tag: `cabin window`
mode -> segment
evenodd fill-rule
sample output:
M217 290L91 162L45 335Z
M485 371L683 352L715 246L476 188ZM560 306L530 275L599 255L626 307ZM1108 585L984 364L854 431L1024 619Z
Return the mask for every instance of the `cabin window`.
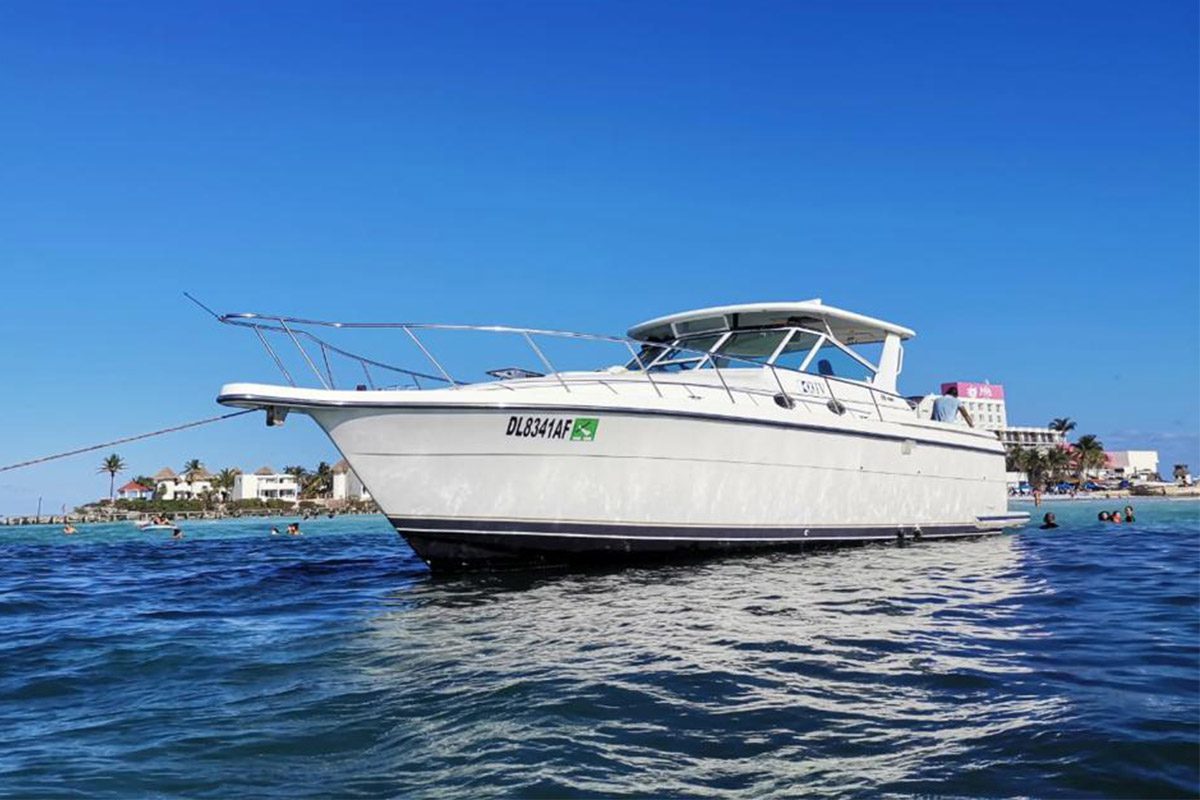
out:
M787 313L776 311L758 311L754 312L744 312L736 315L736 327L744 329L757 328L782 328L797 324L794 322L790 322Z
M675 328L680 336L702 332L722 331L726 329L726 322L723 316L712 317L689 320L676 324Z
M880 364L882 360L883 341L877 342L854 344L852 348L853 353L860 358L870 364L876 365Z
M730 335L717 351L714 360L719 368L754 367L747 360L765 364L778 348L787 332L783 330L749 331L737 332Z
M871 382L876 371L866 365L831 340L826 339L810 361L805 371L813 374L865 382Z
M800 371L813 348L821 337L820 335L809 331L796 330L773 362L773 365Z

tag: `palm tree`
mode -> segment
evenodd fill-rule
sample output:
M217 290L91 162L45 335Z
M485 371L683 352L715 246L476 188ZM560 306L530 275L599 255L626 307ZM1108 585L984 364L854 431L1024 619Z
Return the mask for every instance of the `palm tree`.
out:
M205 473L205 469L204 465L200 459L194 458L187 461L184 465L181 476L188 485L188 489L189 493L193 499L199 499L194 485L197 477Z
M1089 470L1103 468L1107 462L1104 446L1095 435L1088 434L1080 437L1074 445L1074 461L1081 483L1085 478L1086 474Z
M126 468L126 464L118 454L114 453L104 459L97 471L99 473L108 473L110 476L110 505L114 503L115 499L115 476Z
M332 486L332 468L327 462L321 461L313 472L306 474L307 481L303 485L303 493L310 497L320 497L329 493Z
M232 491L235 485L237 476L241 473L235 468L223 468L212 479L211 484L213 488L220 494L222 502L228 502L232 496Z
M319 490L322 495L327 495L331 493L332 489L332 481L333 475L331 465L321 460L316 468L315 473L319 481Z
M153 491L156 486L156 481L152 477L144 475L137 475L132 478L133 482L137 483Z
M1063 433L1064 438L1068 433L1076 428L1076 423L1069 418L1054 418L1049 424L1049 429Z
M1036 489L1042 488L1045 484L1048 467L1046 456L1035 448L1030 448L1023 451L1020 464L1021 469L1026 473L1030 485Z
M1021 464L1024 457L1025 450L1018 445L1013 445L1006 453L1006 471L1013 472L1023 471Z
M1044 460L1051 481L1056 482L1060 481L1066 474L1071 462L1071 457L1069 451L1062 447L1052 447L1046 452Z
M193 492L190 500L198 501L202 510L210 510L213 493L211 488L197 492Z
M293 465L284 467L284 473L291 475L296 479L297 485L303 487L310 478L310 474L306 467L298 465Z
M300 465L290 465L284 467L284 473L292 476L295 480L297 487L298 498L306 497L307 485L311 478L311 474L308 469Z

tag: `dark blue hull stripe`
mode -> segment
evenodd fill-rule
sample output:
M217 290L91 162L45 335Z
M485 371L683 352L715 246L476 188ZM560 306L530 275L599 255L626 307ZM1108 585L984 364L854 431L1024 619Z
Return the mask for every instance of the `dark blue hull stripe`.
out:
M883 542L976 537L1001 533L1000 524L949 524L919 528L906 526L798 528L745 528L607 525L590 523L544 523L488 520L438 520L391 517L391 523L417 553L434 570L454 570L485 566L512 567L545 564L597 563L771 549L828 547Z
M1025 516L982 519L978 522L933 525L740 527L721 526L621 525L598 523L492 520L455 520L420 518L388 517L391 524L400 532L432 536L443 533L460 536L497 535L534 540L559 538L637 541L736 542L797 542L827 540L847 541L893 539L900 535L929 537L975 535L999 531L1003 522L1025 521Z
M753 549L842 546L856 543L950 539L1001 534L1001 523L970 523L930 525L920 528L909 525L883 525L879 527L761 528L687 527L680 525L650 525L646 527L613 524L501 521L494 519L440 519L389 517L389 521L423 560L435 570L490 565L529 565L672 557L676 555L742 551Z

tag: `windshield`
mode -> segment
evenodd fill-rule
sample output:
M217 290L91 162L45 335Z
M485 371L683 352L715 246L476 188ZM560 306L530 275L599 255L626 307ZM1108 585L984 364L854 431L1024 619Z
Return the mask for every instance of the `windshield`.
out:
M805 372L830 377L834 377L866 382L872 382L875 373L874 369L867 366L831 340L826 339L809 362Z
M642 347L639 357L642 366L646 366L650 372L677 372L696 368L706 358L706 354L720 338L722 334L710 334L679 339L670 346L646 344ZM634 360L626 367L631 370L639 369L638 361Z
M714 360L718 368L744 368L757 366L754 362L764 365L779 347L788 331L784 330L769 330L767 331L745 331L732 334L717 351Z
M626 369L631 370L639 370L650 364L669 349L666 345L646 343L640 347L636 357L626 364Z
M777 366L798 371L802 369L809 357L810 352L821 338L820 334L803 330L796 330L772 363Z
M739 331L729 334L712 333L681 338L668 345L664 343L643 343L637 359L628 363L627 369L636 370L646 367L651 372L674 372L715 367L720 369L751 368L768 365L825 376L867 382L874 380L875 368L826 335L803 329L775 329L768 330Z

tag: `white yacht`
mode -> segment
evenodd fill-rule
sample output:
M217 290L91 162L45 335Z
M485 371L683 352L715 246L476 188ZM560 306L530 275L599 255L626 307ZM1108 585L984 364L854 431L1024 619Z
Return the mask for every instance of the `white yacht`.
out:
M290 411L309 415L326 432L399 533L433 569L572 561L586 563L638 556L986 535L1027 522L1028 515L1008 512L1003 446L993 432L929 419L929 403L897 394L904 341L915 334L904 327L809 300L726 306L674 314L635 325L625 338L496 326L329 322L259 314L223 314L220 321L253 329L288 384L227 383L217 399L227 406L266 409L268 424L281 424ZM517 339L538 369L494 368L483 381L469 381L433 353L427 340L431 331L483 332ZM332 339L363 328L390 330L431 367L422 372L354 354ZM590 370L555 369L548 342L615 347L614 364ZM297 360L316 377L317 389L298 386L272 339L293 344ZM349 359L366 383L338 389L335 375ZM407 385L383 388L374 380L383 373L400 375Z

